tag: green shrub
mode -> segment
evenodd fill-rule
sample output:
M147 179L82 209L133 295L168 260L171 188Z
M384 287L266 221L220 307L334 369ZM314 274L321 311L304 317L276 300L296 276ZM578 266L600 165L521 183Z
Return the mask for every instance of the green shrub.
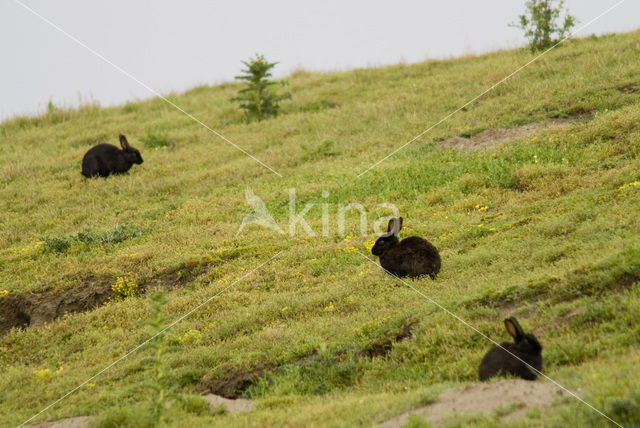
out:
M241 71L245 74L234 77L238 80L242 80L247 82L246 87L240 90L237 96L231 99L240 103L240 108L244 110L245 116L247 120L262 120L271 117L275 117L279 112L279 102L283 100L291 97L289 93L277 94L271 86L278 84L287 85L285 81L275 82L270 80L271 75L270 71L277 63L270 63L261 55L256 55L256 57L242 62L247 68Z
M330 140L326 140L316 146L309 145L305 144L301 144L301 148L304 153L303 160L305 161L313 159L316 159L333 156L338 154L332 150L334 142Z
M612 401L609 405L609 414L611 418L624 425L630 427L640 425L640 392L631 393L631 399L620 399Z
M66 252L73 244L85 244L90 245L94 244L111 245L117 244L129 239L144 235L144 230L137 225L124 224L117 224L114 228L105 230L95 230L91 228L86 228L74 235L62 235L44 238L42 247L43 251L60 252Z
M67 236L62 235L60 236L44 238L44 243L42 247L44 251L59 252L63 252L67 250L71 247L73 240L72 238Z
M529 46L533 52L546 49L554 45L563 39L569 34L571 29L575 26L576 18L569 14L564 7L564 0L560 0L556 6L556 0L530 0L525 3L527 9L526 13L519 16L518 22L510 25L523 30L526 38L529 40ZM562 14L564 18L561 26L558 21Z
M160 134L152 133L151 131L147 131L146 136L142 137L141 138L146 147L153 148L167 147L172 145L168 138L166 134Z

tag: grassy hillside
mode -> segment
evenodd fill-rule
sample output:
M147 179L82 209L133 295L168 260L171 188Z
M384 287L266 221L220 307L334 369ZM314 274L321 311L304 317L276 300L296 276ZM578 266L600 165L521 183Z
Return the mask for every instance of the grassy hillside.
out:
M422 279L407 282L495 340L508 340L501 319L512 314L544 344L544 372L617 420L628 421L640 414L640 217L640 32L576 40L550 53L360 178L357 174L533 57L527 50L502 51L480 56L326 74L299 72L288 78L292 95L279 118L245 125L230 100L239 87L234 84L200 87L168 98L282 174L278 177L157 98L113 108L88 107L71 111L59 110L34 118L16 118L0 124L0 304L42 305L90 290L109 290L119 277L141 285L141 295L116 299L87 312L64 316L43 324L32 318L0 338L0 426L19 424L153 334L138 322L150 316L149 290L159 287L168 290L167 317L175 319L247 274L250 274L171 329L166 361L178 389L189 394L208 386L254 399L258 409L248 414L213 416L182 405L170 408L167 424L177 426L370 426L436 397L441 390L477 381L477 366L490 343L363 257L375 238L371 220L390 213L376 204L395 203L405 220L402 236L421 235L440 248L444 268L436 280ZM147 362L151 349L134 353L37 418L39 422L77 415L102 415L113 420L123 408L139 416L147 410L150 392L140 387L154 378ZM122 131L146 161L122 176L87 181L80 176L80 161L88 148L100 141L114 143ZM546 122L567 117L576 121L544 129L484 151L438 150L438 143L452 136L471 136L483 130ZM317 236L309 236L299 227L294 237L252 224L236 235L243 218L252 211L244 199L247 187L263 200L282 229L288 230L289 188L296 188L296 211L313 202L305 218ZM563 398L547 412L530 412L515 426L606 425L604 419L573 398ZM344 237L336 226L338 205L352 203L364 204L369 215L368 236L360 236L357 212L349 211ZM151 147L142 142L146 135L166 135L170 144ZM487 427L501 425L497 416L463 421ZM322 236L323 204L327 204L331 221L328 236ZM280 251L279 257L251 272Z

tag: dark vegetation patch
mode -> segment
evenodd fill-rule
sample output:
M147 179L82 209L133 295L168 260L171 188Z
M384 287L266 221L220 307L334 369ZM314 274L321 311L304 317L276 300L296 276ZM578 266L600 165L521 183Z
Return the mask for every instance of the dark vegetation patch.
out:
M47 237L43 239L44 243L42 247L42 251L59 252L65 252L73 246L81 244L88 245L98 244L105 245L114 245L129 239L141 236L146 232L138 226L124 223L125 224L119 224L112 228L104 230L98 230L90 228L86 228L74 235L60 235L52 237Z
M548 117L552 119L561 119L568 120L573 123L586 122L592 119L593 115L593 109L590 107L586 107L579 105L570 105L560 110L548 113ZM555 107L549 106L546 108L551 111L555 110Z
M617 87L618 91L625 94L630 94L638 92L640 89L640 85L634 83L631 83Z
M619 423L629 427L638 426L638 422L640 421L640 389L631 391L629 398L615 398L610 401L607 406L608 410L608 415L613 419ZM598 423L602 423L602 420L596 418L589 412L590 421L592 421L594 427Z
M399 343L412 337L412 330L419 321L416 319L406 318L398 328L393 328L381 337L365 344L357 354L359 356L364 356L369 358L386 356L392 350L395 343Z
M182 262L176 266L166 269L152 276L141 281L143 291L150 287L169 289L181 287L193 281L200 276L204 275L213 268L220 265L222 263L205 256L200 259L194 259Z
M334 109L340 107L339 103L334 102L324 99L318 100L309 102L300 106L299 109L300 112L315 112L327 109Z
M300 147L304 154L302 158L304 162L305 161L319 159L334 156L339 154L333 150L334 142L330 140L326 140L319 144L315 145L301 144Z
M412 338L412 330L419 320L399 317L394 319L375 320L362 326L356 334L357 339L355 344L342 345L317 349L308 354L280 364L264 362L252 367L232 365L223 365L203 377L196 387L199 392L209 392L229 398L265 396L273 393L282 394L294 393L312 395L319 395L351 386L361 377L368 361L375 357L383 357L389 354L396 343Z
M148 130L145 136L140 138L147 148L153 148L168 147L173 145L166 134L159 133L155 133Z
M596 296L608 292L621 292L640 280L640 249L634 248L624 251L614 256L597 263L581 267L569 273L563 278L549 276L529 283L525 285L513 285L500 290L490 290L478 299L473 299L465 303L466 306L472 307L479 304L498 308L526 301L530 303L533 301L548 298L554 303L573 300L585 296Z

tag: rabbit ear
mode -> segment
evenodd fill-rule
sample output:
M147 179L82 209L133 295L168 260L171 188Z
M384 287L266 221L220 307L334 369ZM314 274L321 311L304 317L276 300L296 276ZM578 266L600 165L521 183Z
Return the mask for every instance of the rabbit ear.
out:
M128 150L131 148L125 136L121 134L119 136L119 140L121 144L123 150Z
M387 234L391 234L394 226L395 224L395 218L391 218L389 221L388 225Z
M509 318L504 320L505 326L509 334L515 339L516 339L520 338L524 336L524 332L522 328L515 317L513 317L513 316Z
M392 235L397 237L399 233L402 226L401 225L402 220L397 218L391 218L388 225L388 231L386 235L387 236L392 236Z
M399 233L402 228L403 224L403 218L401 217L398 218L399 222L398 220L399 224L398 231Z

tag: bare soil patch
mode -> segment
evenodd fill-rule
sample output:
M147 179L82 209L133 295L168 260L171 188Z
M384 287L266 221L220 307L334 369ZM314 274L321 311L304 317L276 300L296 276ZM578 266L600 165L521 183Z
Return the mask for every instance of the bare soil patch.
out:
M111 289L111 279L106 277L99 277L91 276L84 279L78 286L58 294L50 293L42 293L10 294L0 298L0 336L5 335L12 327L23 328L30 326L38 326L67 314L87 311L96 308L108 300L114 293Z
M564 391L552 383L520 380L504 380L495 382L468 385L464 387L447 390L440 394L436 402L401 414L380 424L378 428L393 428L401 426L407 423L411 415L415 415L435 425L440 425L456 415L472 415L477 414L490 415L499 410L513 409L502 416L502 420L507 421L517 420L526 414L529 409L549 407L553 401L566 395Z
M487 149L509 141L515 140L539 130L552 128L569 124L583 122L586 117L580 116L570 118L554 119L544 123L535 123L507 129L498 128L485 130L468 138L459 136L455 136L451 137L439 144L438 149L442 150L446 149L467 150L478 150Z
M11 294L4 296L0 296L0 337L7 333L13 328L24 328L32 326L39 326L68 314L79 313L92 310L107 302L115 293L111 288L116 279L110 275L100 276L89 275L78 280L78 284L72 288L61 293L54 293L50 292L38 293ZM183 263L176 267L164 270L150 277L141 280L140 293L144 293L150 287L169 289L181 287L191 282L200 276L205 274L212 268L218 265L217 263L191 262L193 263Z
M75 417L63 419L57 421L25 425L25 428L87 428L92 417L86 416L78 416L80 417Z
M218 395L212 394L207 394L202 396L209 404L210 411L215 413L220 407L224 407L225 411L228 413L249 412L255 409L254 403L251 400L238 398L239 399L229 399Z

